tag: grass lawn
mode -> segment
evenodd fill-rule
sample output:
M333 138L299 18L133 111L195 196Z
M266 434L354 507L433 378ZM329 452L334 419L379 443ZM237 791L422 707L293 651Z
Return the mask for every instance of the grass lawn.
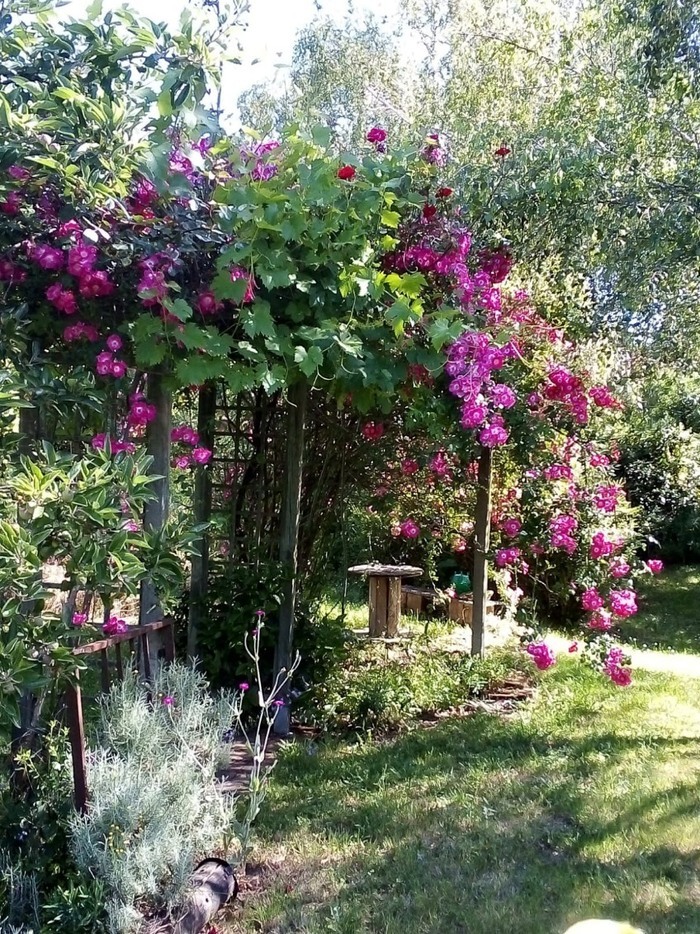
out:
M625 621L624 632L626 637L640 646L683 652L700 653L700 567L671 567L658 577L648 578L639 587L641 614Z
M258 860L226 927L233 934L253 931L340 934L379 932L386 934L561 934L573 921L595 916L634 921L649 934L698 934L700 930L700 680L639 671L631 689L616 688L568 657L539 679L536 697L507 718L486 713L444 721L383 740L328 740L321 744L298 742L284 747L258 827ZM676 596L676 574L650 584L646 625L652 632L654 615L674 606L690 618L691 590ZM687 570L682 578L690 589L694 575Z

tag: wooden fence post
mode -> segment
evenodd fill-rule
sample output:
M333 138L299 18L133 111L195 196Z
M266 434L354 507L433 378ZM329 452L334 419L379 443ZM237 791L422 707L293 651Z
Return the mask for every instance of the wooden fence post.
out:
M82 813L86 810L88 796L85 742L81 689L78 670L75 671L75 682L69 685L66 692L66 699L74 785L74 797L76 809Z
M191 557L191 576L187 644L187 655L190 660L196 658L199 629L203 618L208 576L208 535L204 531L196 544L200 552ZM201 444L210 450L214 450L217 389L215 382L209 381L199 391L198 432ZM208 522L211 516L211 470L201 469L196 472L193 508L195 524L200 525Z
M148 454L153 458L152 471L158 478L150 488L156 497L145 505L143 520L144 529L157 531L162 528L168 518L169 506L169 480L171 445L172 397L161 372L154 371L148 375L148 400L156 409L156 418L147 425L146 441ZM151 580L142 581L140 590L139 625L156 621L162 617L158 596ZM159 656L163 647L161 639L156 638L150 648ZM144 660L144 669L150 665L150 660Z
M308 386L304 380L291 386L288 396L286 460L280 531L280 560L286 574L282 601L279 611L279 627L275 666L276 677L289 670L293 659L293 637L297 590L299 522L303 468L304 439ZM280 697L285 704L278 708L274 723L274 732L279 735L287 735L290 728L289 685L286 685Z
M488 564L487 557L490 546L492 481L492 449L482 446L479 457L475 518L473 590L472 642L471 649L473 655L482 655L484 650L484 626L486 617L488 598Z

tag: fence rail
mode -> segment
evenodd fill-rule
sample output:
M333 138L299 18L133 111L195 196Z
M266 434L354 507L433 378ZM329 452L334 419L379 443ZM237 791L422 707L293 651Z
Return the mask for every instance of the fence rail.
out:
M111 683L109 649L113 647L117 678L122 681L124 674L123 644L127 642L132 653L140 647L144 678L151 681L152 671L150 636L156 632L162 632L163 640L162 658L167 665L175 659L174 627L172 618L167 617L161 620L129 628L127 632L113 635L74 648L73 653L76 657L100 654L101 689L104 694L109 691ZM82 812L86 810L88 799L88 790L82 689L78 669L66 692L66 701L74 786L74 798L76 809Z

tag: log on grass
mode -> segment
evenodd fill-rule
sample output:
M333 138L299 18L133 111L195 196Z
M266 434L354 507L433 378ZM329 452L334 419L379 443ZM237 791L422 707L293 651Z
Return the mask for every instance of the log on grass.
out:
M238 886L232 867L226 861L215 858L209 858L200 863L195 870L190 881L190 892L173 929L173 934L199 934L212 920L221 908L237 896Z

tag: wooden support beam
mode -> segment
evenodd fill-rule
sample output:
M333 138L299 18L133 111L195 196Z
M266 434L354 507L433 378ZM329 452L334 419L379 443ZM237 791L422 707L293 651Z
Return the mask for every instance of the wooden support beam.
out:
M492 450L482 445L478 462L478 483L476 499L474 545L473 602L471 651L473 655L482 655L484 650L484 630L488 601L488 563L487 558L490 545L491 512L492 508Z
M191 581L190 586L187 649L187 657L192 660L197 656L198 635L205 612L205 604L208 576L208 537L205 531L195 543L196 552L191 559ZM198 422L197 429L202 446L214 450L217 391L215 382L211 381L200 388L198 403ZM209 522L211 515L212 486L211 477L211 469L199 469L196 473L194 490L193 509L195 525L201 525Z
M79 673L76 669L73 683L69 685L66 694L67 713L74 785L74 799L76 809L82 813L86 810L88 797L87 774L81 689L79 678Z
M291 386L288 394L286 463L283 493L280 532L280 558L286 576L279 613L278 639L275 663L275 674L279 677L290 669L293 659L293 640L297 590L298 558L298 545L306 415L308 396L308 385L304 380ZM275 716L274 732L279 735L287 735L290 728L289 693L287 686L280 697L284 702Z

